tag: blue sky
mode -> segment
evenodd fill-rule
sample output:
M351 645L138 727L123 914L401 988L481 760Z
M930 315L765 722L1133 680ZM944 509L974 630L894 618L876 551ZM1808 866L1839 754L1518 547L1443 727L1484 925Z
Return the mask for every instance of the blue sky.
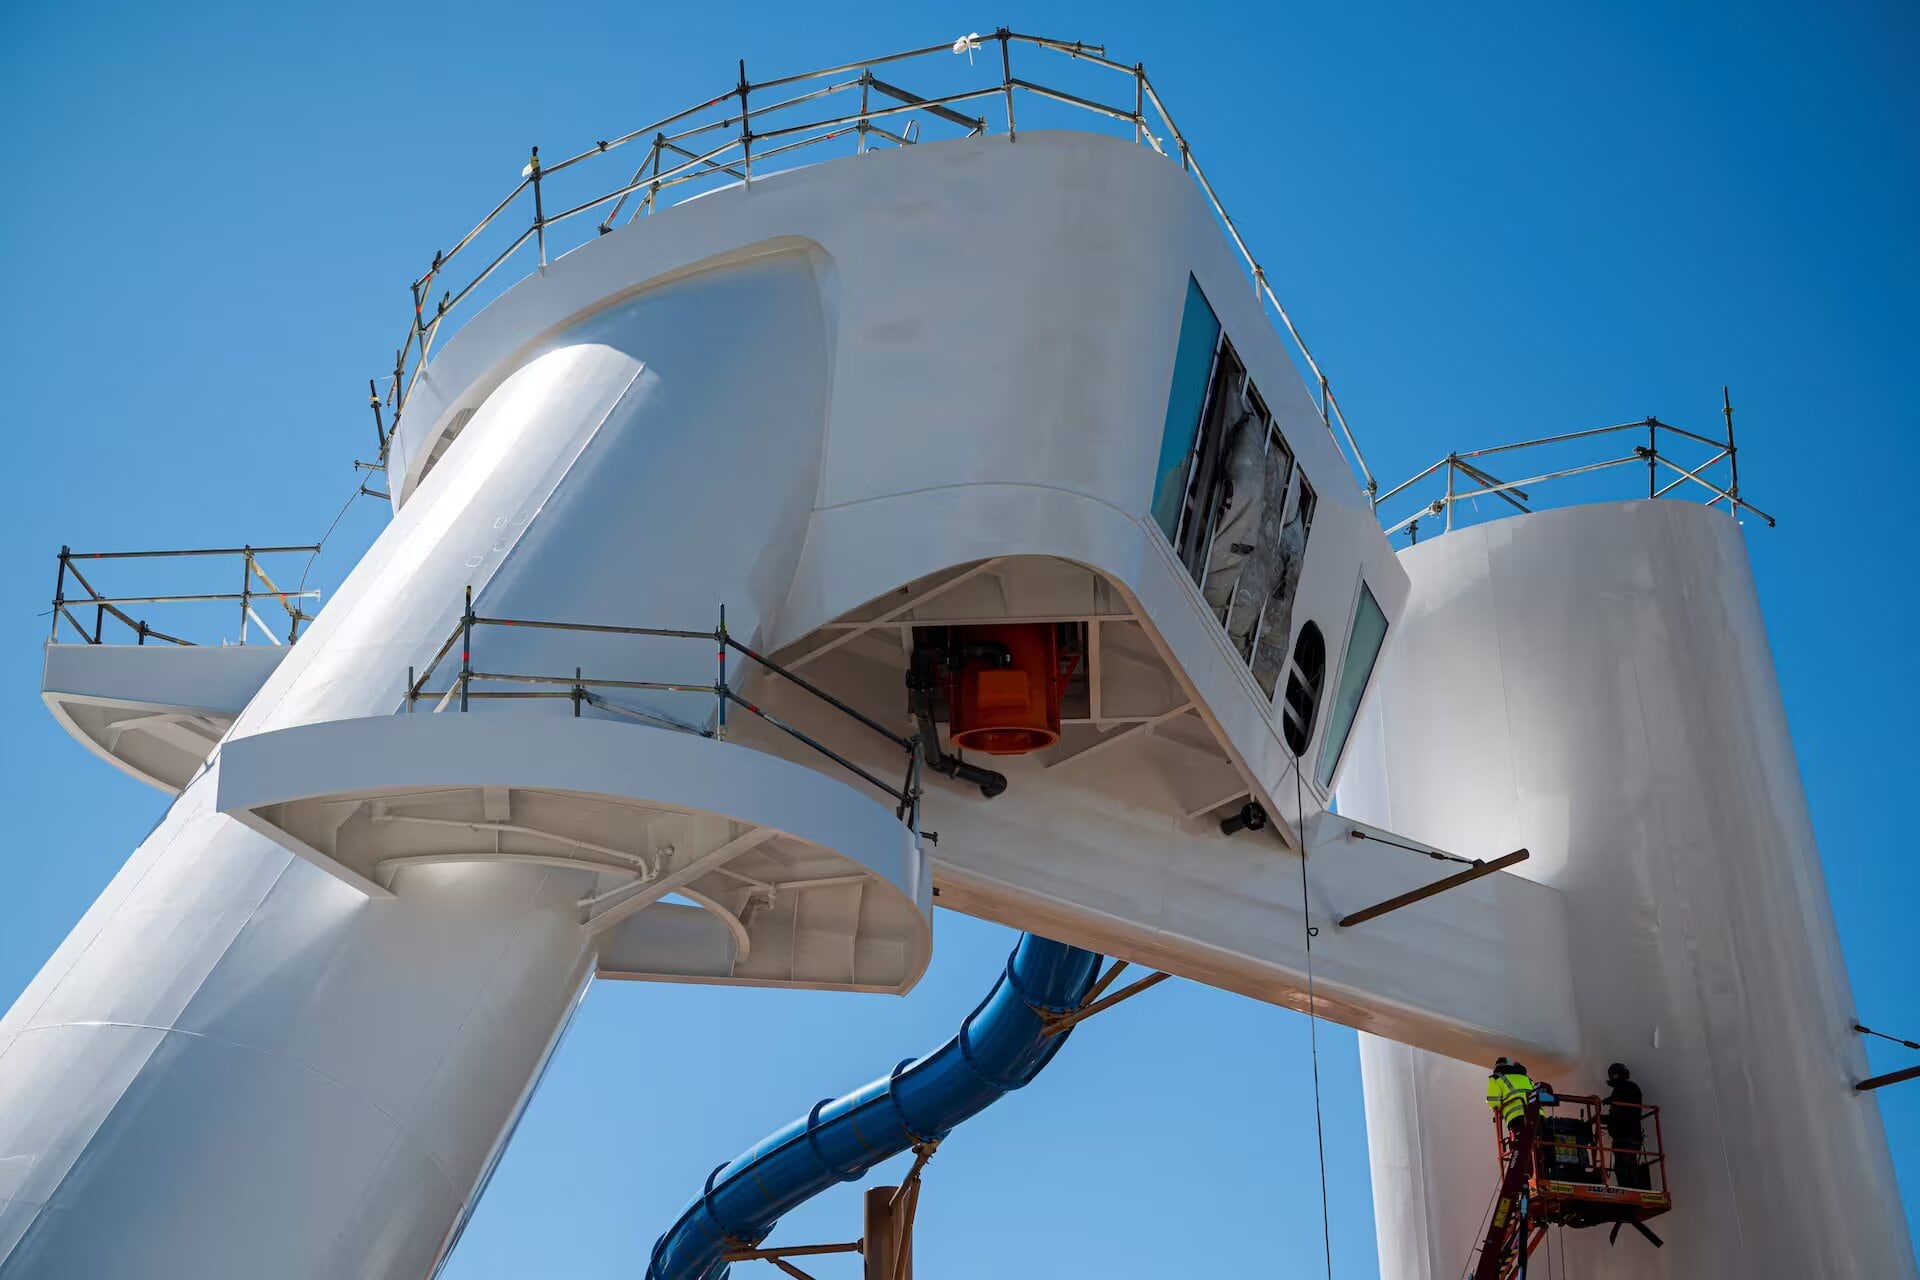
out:
M161 812L162 798L98 764L57 730L34 696L56 549L306 542L333 519L371 442L363 391L400 336L407 281L514 181L531 142L562 155L731 85L736 56L763 75L939 41L1002 21L1144 60L1340 392L1378 473L1390 483L1454 449L1646 416L1711 427L1725 382L1740 409L1743 490L1782 523L1747 531L1862 1019L1920 1039L1911 914L1920 886L1901 801L1915 771L1913 473L1920 134L1915 11L1891 4L1674 6L1628 0L1575 17L1528 5L1028 5L1002 14L947 6L15 5L0 13L0 108L11 123L8 198L0 202L0 334L15 485L0 515L0 652L5 801L16 833L0 872L0 996L17 993ZM1323 1271L1307 1022L1299 1016L1177 982L1085 1028L1037 1086L960 1131L931 1167L918 1274L1319 1274ZM625 1277L711 1167L806 1107L944 1039L991 981L1013 935L946 914L932 972L907 1000L626 985L593 991L449 1273L462 1280L535 1274ZM1325 1025L1319 1035L1336 1276L1375 1274L1354 1037ZM1912 1218L1920 1217L1920 1083L1881 1095ZM383 523L378 502L351 507L314 572L334 584ZM857 1235L857 1200L843 1192L793 1216L788 1240ZM1877 1045L1883 1071L1916 1056Z

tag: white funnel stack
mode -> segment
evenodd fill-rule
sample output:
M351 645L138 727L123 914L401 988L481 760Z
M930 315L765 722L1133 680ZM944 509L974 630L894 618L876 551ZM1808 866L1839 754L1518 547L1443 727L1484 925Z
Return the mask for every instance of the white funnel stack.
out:
M1851 1088L1867 1072L1818 856L1740 528L1721 513L1678 502L1631 502L1531 514L1450 534L1402 553L1414 590L1339 791L1342 812L1448 847L1476 852L1530 848L1522 873L1565 895L1580 1036L1575 1062L1529 1064L1564 1093L1602 1093L1605 1065L1624 1060L1662 1114L1674 1211L1651 1224L1668 1242L1658 1251L1628 1232L1610 1249L1604 1229L1565 1232L1566 1275L1576 1279L1913 1277L1914 1263L1876 1102ZM1478 1242L1498 1174L1483 1088L1487 1068L1362 1036L1381 1273L1399 1280L1454 1280ZM1530 956L1510 956L1510 982L1528 983Z

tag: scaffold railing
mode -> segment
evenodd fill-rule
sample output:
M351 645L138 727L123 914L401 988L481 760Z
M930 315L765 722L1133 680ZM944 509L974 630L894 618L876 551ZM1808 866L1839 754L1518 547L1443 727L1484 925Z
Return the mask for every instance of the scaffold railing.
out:
M1708 494L1703 503L1711 508L1725 502L1730 513L1749 512L1774 528L1776 519L1742 498L1731 402L1723 388L1724 439L1672 425L1655 417L1450 454L1380 496L1375 506L1388 537L1405 534L1410 543L1418 543L1422 522L1438 522L1442 533L1454 529L1456 507L1465 502L1474 510L1481 498L1497 501L1499 511L1532 512L1534 487L1625 467L1645 468L1647 498ZM1563 463L1518 479L1502 479L1491 469L1507 464L1488 460L1507 455L1535 459L1556 448ZM1405 516L1391 520L1396 498L1443 489ZM1581 461L1569 456L1569 448L1581 455L1603 442L1612 446L1625 439L1623 454L1610 447L1605 458Z
M60 549L49 642L61 643L63 620L72 634L65 643L108 644L108 621L132 634L133 642L142 646L151 640L185 647L206 643L156 628L145 619L126 612L129 607L224 603L238 608L238 631L233 643L245 646L254 630L271 645L282 645L283 639L261 617L254 606L263 601L277 603L289 618L283 642L291 645L310 618L301 601L320 599L320 590L282 590L261 564L261 557L318 553L316 545L140 551L76 552L64 546ZM236 558L242 563L241 591L156 594L115 594L98 590L77 563L195 559Z
M805 678L736 640L727 629L723 605L715 628L705 630L658 628L553 620L487 617L474 612L471 589L467 590L458 623L423 670L409 666L403 711L411 713L423 702L434 715L449 710L466 713L474 702L489 700L565 700L577 719L587 707L651 726L711 738L726 738L729 706L743 710L894 799L896 817L908 827L917 843L920 835L921 757L919 738L897 733ZM711 684L590 676L577 666L571 675L476 669L474 632L485 627L672 640L696 640L716 644L716 677ZM905 755L902 781L892 784L809 733L739 694L728 678L728 652L735 653L891 743ZM713 699L712 721L703 723L614 701L603 690L691 695ZM459 662L443 689L429 688L435 674L458 645Z
M1321 417L1370 497L1378 489L1331 384L1272 288L1267 273L1224 206L1140 62L1129 65L1106 57L1105 46L1022 34L1003 27L990 33L755 82L740 62L737 80L725 92L549 164L534 146L515 186L451 248L436 251L427 270L410 284L412 314L384 393L373 384L371 404L383 464L422 371L453 317L512 259L530 254L541 268L556 254L654 212L670 189L682 195L753 181L822 156L807 149L838 141L857 155L878 146L907 147L939 137L978 137L1000 132L1010 144L1037 121L1094 118L1130 131L1134 142L1180 164L1199 187L1245 265L1257 297L1271 314L1317 401ZM1060 56L1049 68L1084 67L1130 89L1130 101L1102 101L1097 87L1042 83L1015 75L1015 48ZM926 81L911 89L876 75L876 69L906 65ZM616 151L633 159L612 172L596 161ZM470 272L467 265L491 248L491 256Z

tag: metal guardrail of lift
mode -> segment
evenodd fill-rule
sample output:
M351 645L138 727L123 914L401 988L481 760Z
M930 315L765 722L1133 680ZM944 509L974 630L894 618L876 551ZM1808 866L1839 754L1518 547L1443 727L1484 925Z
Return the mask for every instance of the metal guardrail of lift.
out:
M1674 426L1655 417L1448 455L1378 498L1376 512L1423 482L1444 483L1444 491L1392 525L1381 518L1388 537L1405 532L1411 543L1417 543L1422 520L1441 519L1444 532L1454 529L1454 505L1492 496L1523 513L1531 511L1531 489L1537 485L1626 466L1644 466L1647 474L1646 498L1662 498L1677 491L1712 494L1704 502L1710 507L1726 502L1729 512L1748 511L1773 528L1777 520L1741 497L1731 401L1723 388L1724 440ZM1487 458L1580 441L1598 442L1624 435L1635 440L1626 454L1552 469L1517 480L1502 480L1490 472ZM1714 451L1685 466L1676 457L1695 447Z
M436 715L454 705L462 713L479 700L568 700L577 718L586 706L653 726L710 738L725 739L729 705L739 707L894 799L896 817L907 826L918 843L920 835L921 759L919 737L898 734L810 681L734 639L727 630L723 605L716 628L705 630L653 628L559 621L486 617L475 614L469 588L459 621L423 671L409 666L404 709L409 713L424 700ZM476 670L473 663L475 630L490 627L711 642L717 646L717 675L711 684L591 677L577 667L571 675ZM727 654L731 651L787 681L901 749L906 757L902 782L893 785L802 730L741 696L729 683ZM623 690L702 695L715 699L714 719L711 727L616 703L597 690ZM442 691L427 688L435 672L459 644L459 668ZM516 689L476 688L476 684L536 686Z
M428 271L411 283L412 315L385 394L370 380L371 404L383 465L411 393L451 314L529 242L544 269L561 227L604 233L658 209L662 192L688 183L743 184L795 165L794 152L842 139L859 155L877 145L912 146L932 135L975 138L1002 128L1009 143L1018 141L1017 102L1054 104L1131 127L1133 142L1179 163L1200 188L1246 266L1257 297L1270 307L1309 385L1317 390L1321 417L1371 496L1378 488L1327 379L1205 174L1141 64L1125 64L1105 57L1105 46L1015 33L1003 27L991 33L752 83L741 61L737 81L723 93L548 165L535 146L516 186L452 247L435 253ZM1014 76L1014 48L1038 50L1124 77L1133 100L1118 105ZM551 185L565 173L573 185L581 173L606 171L588 163L625 147L639 159L630 170L622 166L611 184L578 182L579 201L561 206ZM507 241L475 274L433 298L434 289L473 245ZM908 63L955 86L919 93L877 77L874 68ZM942 59L953 73L942 77L926 64ZM998 120L961 109L997 110Z
M133 633L135 643L143 645L149 640L190 647L199 643L158 629L126 612L125 607L220 602L237 604L239 615L238 645L247 645L250 626L258 629L268 643L278 646L284 642L258 615L253 605L262 600L277 601L290 618L284 643L297 641L301 626L312 618L298 602L321 597L318 590L282 591L259 563L260 557L286 554L317 553L317 545L78 553L64 546L60 549L49 641L61 643L61 621L67 622L78 643L106 644L106 623L110 619ZM241 591L222 593L115 595L103 593L83 574L77 562L202 558L238 557L244 565ZM80 594L68 595L70 584L79 588ZM84 615L91 611L91 628Z

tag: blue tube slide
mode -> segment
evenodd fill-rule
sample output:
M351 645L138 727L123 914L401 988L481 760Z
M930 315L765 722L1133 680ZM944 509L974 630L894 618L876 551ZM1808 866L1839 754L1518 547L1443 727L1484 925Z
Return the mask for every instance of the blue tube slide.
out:
M1094 982L1101 958L1093 953L1028 934L1018 941L999 980L952 1040L930 1055L901 1063L890 1075L840 1098L820 1102L807 1113L713 1172L705 1188L654 1246L646 1280L721 1280L729 1269L722 1256L729 1249L758 1246L783 1215L837 1182L857 1180L874 1166L920 1142L938 1140L1005 1094L1034 1080L1068 1036L1046 1037L1046 1014L1077 1010Z

